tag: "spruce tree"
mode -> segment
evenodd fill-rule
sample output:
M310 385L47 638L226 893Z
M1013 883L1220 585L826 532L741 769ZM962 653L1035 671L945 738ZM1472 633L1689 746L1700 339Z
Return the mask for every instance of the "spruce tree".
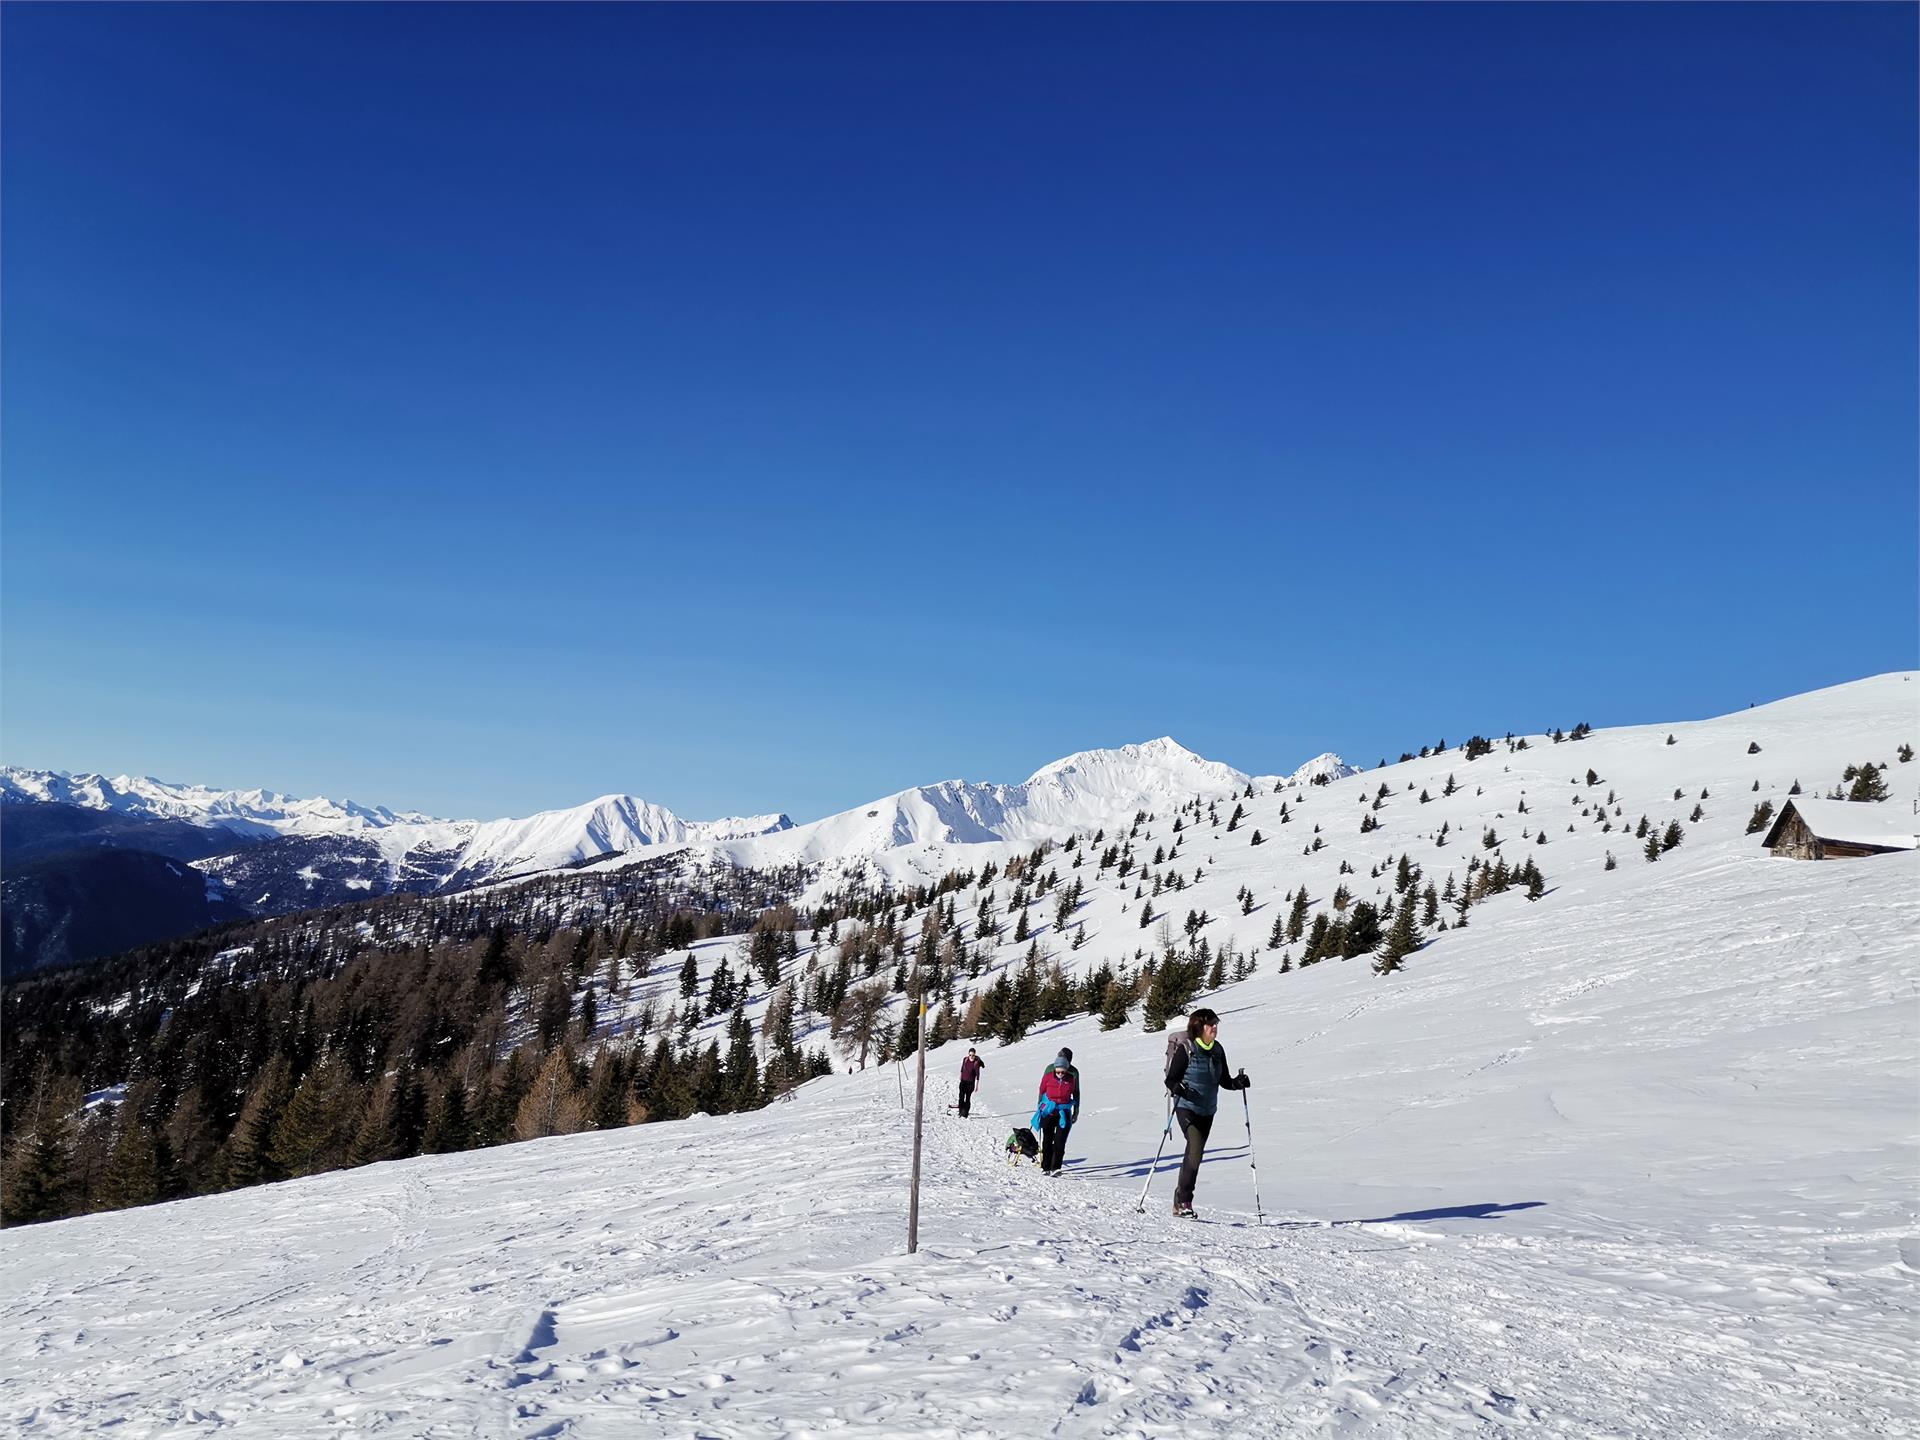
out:
M232 1189L282 1177L269 1156L272 1132L292 1093L291 1071L285 1059L276 1053L258 1075L223 1150L221 1188Z
M346 1128L358 1110L348 1111L348 1101L357 1097L349 1087L349 1078L333 1054L328 1051L298 1085L272 1129L268 1153L277 1171L290 1177L303 1176L338 1167L349 1138Z
M458 1075L450 1077L430 1106L428 1126L422 1141L422 1152L435 1154L454 1153L466 1149L470 1142L467 1087Z
M0 1178L0 1212L8 1225L55 1218L65 1213L72 1184L72 1156L75 1134L73 1116L80 1099L79 1087L43 1064L28 1111L25 1134L15 1139Z
M1378 956L1374 966L1375 972L1384 975L1400 970L1405 957L1420 947L1421 937L1413 917L1412 904L1402 904L1398 908L1393 924L1380 944Z
M1852 784L1846 797L1850 802L1875 802L1887 800L1889 793L1888 787L1878 767L1869 762L1859 766L1852 776Z
M131 1103L121 1107L119 1131L110 1160L102 1197L108 1208L128 1208L152 1203L160 1198L162 1181L160 1157L153 1133Z

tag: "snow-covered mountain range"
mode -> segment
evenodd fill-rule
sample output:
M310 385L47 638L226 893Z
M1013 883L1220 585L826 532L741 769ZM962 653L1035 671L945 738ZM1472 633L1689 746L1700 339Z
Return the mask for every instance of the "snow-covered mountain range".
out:
M223 790L137 778L0 767L0 802L60 804L144 819L182 821L235 835L231 850L197 862L223 898L257 912L272 913L401 891L440 892L621 855L647 857L678 846L698 849L716 861L745 866L874 864L889 873L911 874L943 861L945 846L997 843L1028 844L1196 797L1224 798L1254 786L1299 785L1357 773L1336 755L1323 753L1288 777L1251 777L1164 737L1142 744L1076 753L1051 763L1017 785L950 780L908 789L801 826L781 813L691 822L636 796L617 794L519 819L457 820L321 798L302 800L265 790Z
M58 803L139 818L182 820L256 839L278 836L349 834L409 824L442 824L419 812L400 812L324 798L299 799L267 790L218 790L202 785L169 783L152 778L64 772L0 766L0 803Z

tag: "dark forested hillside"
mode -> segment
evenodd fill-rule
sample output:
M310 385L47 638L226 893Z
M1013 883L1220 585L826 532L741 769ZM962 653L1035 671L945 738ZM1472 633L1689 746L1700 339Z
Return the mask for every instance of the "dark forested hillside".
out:
M238 918L247 913L210 887L205 876L184 861L167 855L127 849L96 849L50 855L20 863L8 852L6 876L0 898L0 976L11 977L30 970L101 956Z
M6 985L0 1023L0 1085L4 1091L0 1212L10 1224L220 1189L417 1153L463 1149L563 1128L611 1125L758 1104L827 1062L791 1050L749 1075L728 1073L716 1050L677 1055L672 1045L608 1047L583 1058L593 1019L571 1010L580 981L609 965L644 975L655 957L712 935L748 930L765 912L795 920L785 901L807 883L807 871L700 870L670 858L611 870L597 868L448 897L399 896L274 919L250 919L83 965L23 976ZM114 1104L84 1105L86 1095L112 1087ZM563 996L558 1016L543 1013L542 1000Z

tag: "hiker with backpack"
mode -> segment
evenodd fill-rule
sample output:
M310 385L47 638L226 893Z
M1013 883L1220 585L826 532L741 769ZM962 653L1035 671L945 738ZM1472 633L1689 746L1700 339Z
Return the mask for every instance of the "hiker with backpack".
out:
M1081 1088L1080 1073L1073 1063L1073 1051L1063 1046L1041 1077L1040 1099L1046 1099L1045 1084L1057 1065L1065 1063L1067 1078L1071 1088L1071 1114L1067 1121L1068 1128L1076 1122L1081 1100Z
M969 1117L971 1099L984 1066L984 1061L979 1058L975 1048L970 1047L961 1063L959 1081L958 1115L963 1118Z
M1193 1218L1192 1200L1220 1089L1245 1091L1251 1084L1243 1068L1237 1075L1229 1075L1224 1049L1217 1040L1219 1019L1213 1010L1201 1007L1188 1016L1186 1037L1172 1041L1164 1081L1186 1144L1173 1199L1173 1213L1176 1217Z
M1056 1175L1062 1168L1067 1134L1077 1117L1080 1099L1077 1069L1072 1064L1070 1051L1061 1050L1042 1077L1039 1089L1039 1102L1032 1123L1042 1134L1041 1161L1043 1173Z

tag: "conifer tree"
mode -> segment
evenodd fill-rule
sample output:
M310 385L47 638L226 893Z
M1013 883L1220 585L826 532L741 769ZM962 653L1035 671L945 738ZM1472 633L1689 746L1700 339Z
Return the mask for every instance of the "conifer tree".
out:
M1412 904L1403 904L1398 907L1393 924L1380 944L1374 970L1383 975L1392 973L1401 969L1404 958L1420 947L1421 937L1413 917Z
M729 1042L724 1067L726 1082L727 1108L734 1111L752 1109L757 1102L760 1089L760 1074L750 1024L742 1007L736 1007L729 1023Z
M1888 798L1889 791L1880 769L1870 762L1866 762L1857 767L1849 767L1845 778L1853 780L1846 799L1856 802L1879 802Z
M275 1053L255 1081L223 1150L221 1188L234 1189L281 1177L269 1154L273 1128L292 1093L291 1070L283 1056Z
M127 1103L120 1106L119 1129L109 1163L101 1198L106 1208L128 1208L154 1202L160 1198L162 1182L160 1157L153 1133L133 1104Z
M422 1140L422 1152L434 1154L454 1153L466 1149L470 1142L469 1098L465 1082L456 1074L449 1078L430 1106L427 1128Z
M274 1125L269 1142L269 1156L277 1172L289 1176L303 1176L338 1167L349 1139L348 1128L358 1108L349 1108L349 1100L357 1098L344 1069L329 1050L298 1084Z
M692 1111L692 1097L680 1063L674 1054L670 1040L664 1035L656 1045L643 1077L637 1084L639 1102L650 1122L683 1118Z
M162 1187L164 1195L173 1196L202 1193L213 1189L217 1182L214 1163L218 1153L218 1140L205 1106L202 1087L194 1082L180 1092L161 1132L163 1143Z
M1328 916L1324 912L1315 916L1313 925L1307 937L1306 943L1299 963L1303 967L1316 963L1325 956L1331 923Z
M79 1086L68 1077L58 1076L43 1061L27 1108L28 1118L14 1138L0 1177L0 1212L8 1225L55 1218L65 1213L73 1180L74 1115L83 1097Z
M1303 884L1295 896L1287 920L1285 938L1290 943L1298 943L1305 932L1306 920L1309 903L1305 886Z

